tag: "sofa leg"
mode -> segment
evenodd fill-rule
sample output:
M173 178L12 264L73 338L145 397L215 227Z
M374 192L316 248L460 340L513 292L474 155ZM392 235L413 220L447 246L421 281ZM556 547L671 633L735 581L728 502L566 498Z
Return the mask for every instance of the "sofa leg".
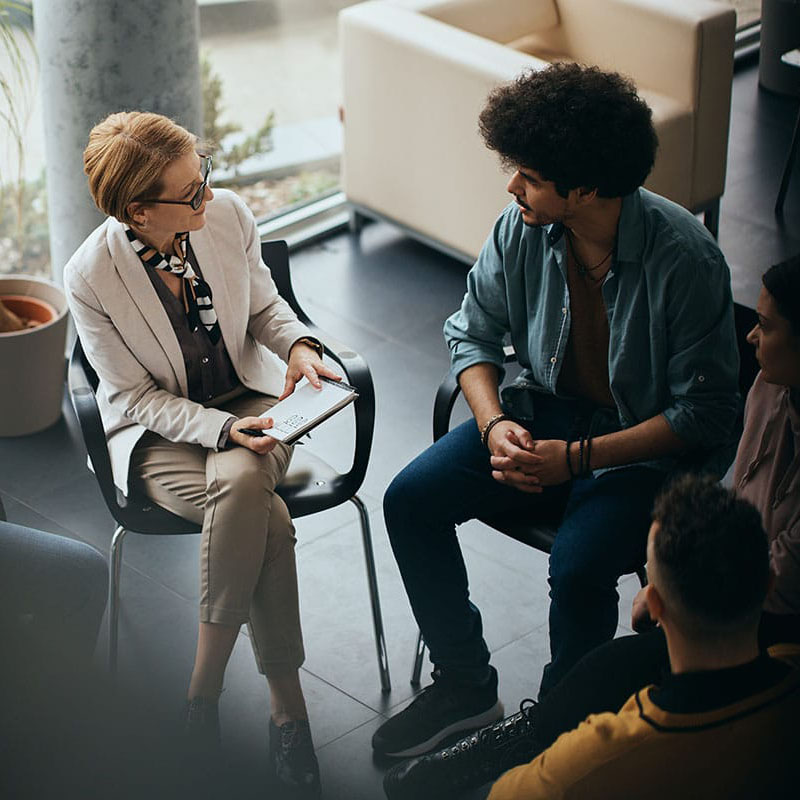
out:
M354 235L359 235L367 219L355 209L351 207L349 211L349 219L348 223L350 232Z

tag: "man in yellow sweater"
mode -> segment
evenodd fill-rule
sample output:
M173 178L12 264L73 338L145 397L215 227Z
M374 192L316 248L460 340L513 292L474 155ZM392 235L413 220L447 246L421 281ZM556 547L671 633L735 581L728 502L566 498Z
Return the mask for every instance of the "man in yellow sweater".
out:
M536 798L628 798L647 795L648 799L689 797L716 798L796 797L800 789L800 762L797 751L797 721L800 717L800 663L796 647L780 646L759 654L756 631L769 580L767 541L756 509L709 479L683 476L657 500L648 540L648 585L645 596L650 616L662 626L667 642L672 672L659 687L651 686L634 693L619 712L592 715L530 763L510 770L495 783L488 800L526 800Z

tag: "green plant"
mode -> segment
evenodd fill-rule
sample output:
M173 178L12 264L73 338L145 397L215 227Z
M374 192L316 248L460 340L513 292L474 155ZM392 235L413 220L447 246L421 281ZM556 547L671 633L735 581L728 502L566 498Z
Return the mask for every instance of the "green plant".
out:
M274 111L270 111L260 128L253 134L236 143L223 143L230 134L241 132L241 126L235 124L219 122L222 111L222 81L213 70L207 55L203 54L201 61L201 75L203 102L203 139L216 149L214 155L215 164L223 168L235 171L242 162L255 154L267 152L272 149L272 134L275 116Z
M32 15L30 5L16 0L0 0L0 56L5 63L0 75L0 122L4 127L16 166L16 175L9 176L0 171L0 233L4 252L3 267L22 270L21 256L27 249L26 237L30 226L28 185L24 176L25 134L30 113L34 81L29 67L32 56L35 64L35 50L30 30ZM4 330L16 330L21 323L0 303L0 314ZM0 167L7 163L5 158L0 158ZM9 225L9 216L14 218Z

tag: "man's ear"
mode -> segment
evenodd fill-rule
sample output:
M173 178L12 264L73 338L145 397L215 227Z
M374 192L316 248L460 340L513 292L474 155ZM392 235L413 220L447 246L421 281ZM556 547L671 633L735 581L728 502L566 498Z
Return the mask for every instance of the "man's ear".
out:
M595 188L590 189L585 187L580 187L576 189L576 198L580 204L584 204L592 202L597 196L597 189Z
M645 599L651 619L659 623L664 615L664 605L663 600L657 588L651 583L645 587Z

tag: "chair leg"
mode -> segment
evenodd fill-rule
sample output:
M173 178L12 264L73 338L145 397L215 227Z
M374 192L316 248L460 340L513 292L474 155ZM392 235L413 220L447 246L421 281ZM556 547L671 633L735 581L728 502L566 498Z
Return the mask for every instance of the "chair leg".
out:
M705 226L716 240L718 238L718 234L720 210L720 201L718 197L705 211L703 221Z
M417 638L415 655L414 660L411 679L410 682L412 686L416 687L420 685L421 672L425 653L426 646L422 636L422 632L420 631Z
M109 671L112 679L116 677L117 667L119 603L120 580L123 545L123 540L127 531L120 525L115 531L112 539L109 566L110 570L109 583Z
M349 499L356 507L359 513L369 589L380 678L382 691L387 694L391 689L391 685L387 652L379 597L378 586L370 528L369 517L366 509L359 496L355 495Z
M775 206L775 214L782 219L784 202L800 143L800 109L798 109L798 113L795 125L794 131L782 177Z

